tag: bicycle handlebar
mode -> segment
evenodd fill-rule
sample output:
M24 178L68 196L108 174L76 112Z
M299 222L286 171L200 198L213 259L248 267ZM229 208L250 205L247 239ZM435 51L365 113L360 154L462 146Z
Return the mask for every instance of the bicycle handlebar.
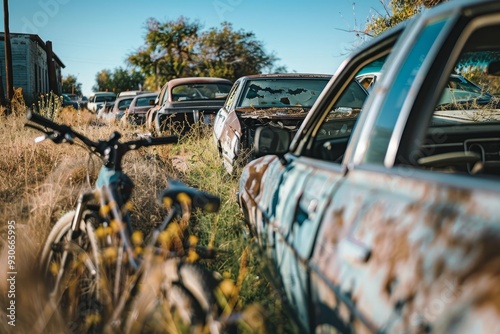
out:
M62 124L58 124L49 119L46 118L41 115L34 112L30 110L28 110L26 115L28 120L33 122L46 128L51 129L60 134L61 136L50 137L50 139L56 143L61 143L64 139L73 138L73 136L79 139L87 146L93 148L98 148L98 143L91 140L85 136L75 131L69 126Z
M109 141L103 141L95 142L83 135L73 130L71 127L64 124L58 124L30 110L28 110L26 115L28 120L48 129L54 130L57 134L52 134L48 137L55 143L60 143L65 140L71 142L71 138L75 137L79 139L87 146L104 157L107 154L105 149L112 145L119 144L120 149L116 148L115 149L121 152L121 156L129 150L135 150L141 147L153 146L154 145L172 144L178 142L178 137L176 136L158 137L127 141L128 142L119 143L118 140L121 136L118 132L114 132L108 140ZM34 128L47 134L49 133L39 128L34 127Z

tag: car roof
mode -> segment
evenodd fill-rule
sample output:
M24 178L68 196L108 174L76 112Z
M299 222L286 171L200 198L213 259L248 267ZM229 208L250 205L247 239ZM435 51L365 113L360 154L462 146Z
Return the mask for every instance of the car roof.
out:
M238 79L238 80L245 79L253 79L278 78L324 78L328 79L332 77L332 75L330 74L325 74L303 73L276 73L274 74L257 74L244 76Z
M159 95L159 92L152 92L148 93L140 94L132 97L135 99L137 99L147 97L145 98Z
M137 96L135 95L131 96L123 96L119 97L114 101L117 102L124 100L132 100Z
M89 95L92 96L99 95L103 95L116 96L116 93L112 92L97 91L99 92L94 92L91 94Z
M180 84L199 83L222 83L233 84L230 80L222 78L214 77L183 77L185 78L180 78L172 79L168 81L168 85L173 86L175 86Z

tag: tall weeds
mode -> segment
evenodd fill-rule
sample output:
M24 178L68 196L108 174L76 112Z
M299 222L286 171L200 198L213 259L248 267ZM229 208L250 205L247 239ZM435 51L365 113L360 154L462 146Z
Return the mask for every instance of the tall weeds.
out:
M161 222L167 211L159 204L159 195L168 185L169 180L178 179L192 186L219 195L223 201L218 214L196 214L192 225L188 227L191 234L198 236L200 245L217 249L217 258L205 264L227 279L225 287L227 296L225 312L229 315L239 312L242 332L289 332L295 330L284 314L280 300L263 274L266 269L242 235L242 217L236 202L237 180L226 174L208 128L202 127L182 137L181 142L176 145L150 147L132 152L125 157L123 167L136 185L133 196L132 223L135 229L147 234L155 225ZM36 269L37 255L53 224L65 213L73 208L80 192L90 187L88 181L94 181L101 163L98 159L89 156L83 148L76 145L57 145L48 141L35 145L33 140L39 133L23 126L26 121L24 113L18 112L1 118L0 137L4 149L0 158L0 240L6 240L8 221L15 221L20 228L16 254L19 265L18 284L24 286L19 291L18 312L24 314L19 316L16 333L30 332L30 326L44 313L46 292ZM85 111L76 111L71 108L54 111L58 101L52 100L40 105L52 119L69 125L95 140L107 138L114 131L121 131L125 140L139 137L146 130L137 127L98 123L93 115ZM7 302L6 284L0 283L0 314L4 320ZM3 280L6 274L5 244L0 243L2 250L0 254L0 276ZM49 329L54 332L64 332L64 318L58 327L58 322ZM0 332L6 333L12 330L4 321L0 324Z

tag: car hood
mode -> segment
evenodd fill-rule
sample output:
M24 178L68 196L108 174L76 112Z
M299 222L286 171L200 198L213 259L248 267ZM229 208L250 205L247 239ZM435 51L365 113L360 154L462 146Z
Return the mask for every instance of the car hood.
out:
M236 112L239 118L267 119L304 119L307 115L310 109L311 108L297 107L271 107L269 108L262 108L258 109L252 108L237 108Z

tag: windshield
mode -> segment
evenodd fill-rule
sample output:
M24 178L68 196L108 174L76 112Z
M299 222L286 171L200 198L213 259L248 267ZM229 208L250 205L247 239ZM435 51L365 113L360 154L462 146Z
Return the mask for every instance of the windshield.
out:
M326 78L283 78L261 79L251 80L247 82L243 92L243 97L239 102L237 107L248 108L287 107L293 106L302 107L312 107L318 97L330 79Z
M201 83L199 84L189 84L179 85L172 88L172 101L202 100L207 99L225 99L231 88L233 84L219 83Z

